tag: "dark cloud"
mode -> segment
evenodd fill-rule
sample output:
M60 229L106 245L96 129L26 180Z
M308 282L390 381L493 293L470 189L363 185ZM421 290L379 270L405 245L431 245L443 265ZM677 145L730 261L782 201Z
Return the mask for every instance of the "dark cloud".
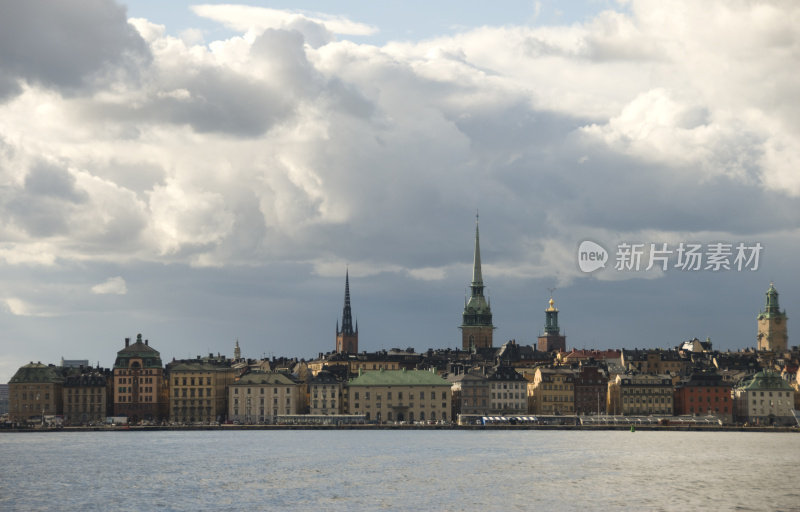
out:
M109 0L95 0L47 2L19 2L12 0L1 0L0 5L0 75L0 98L18 92L17 79L72 92L91 83L92 79L115 68L123 68L130 62L149 58L149 52L144 42L132 26L127 23L125 8Z

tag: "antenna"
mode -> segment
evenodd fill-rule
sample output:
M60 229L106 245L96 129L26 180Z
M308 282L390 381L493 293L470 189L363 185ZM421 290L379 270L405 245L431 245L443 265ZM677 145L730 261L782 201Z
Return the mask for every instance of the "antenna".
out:
M552 298L553 292L556 291L557 288L555 287L551 287L553 288L547 288L549 292L551 298Z

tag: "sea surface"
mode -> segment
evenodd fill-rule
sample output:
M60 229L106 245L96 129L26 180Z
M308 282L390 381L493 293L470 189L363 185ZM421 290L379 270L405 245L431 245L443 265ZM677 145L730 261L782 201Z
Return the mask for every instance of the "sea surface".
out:
M73 510L232 510L353 511L368 510L502 511L621 510L689 511L694 510L800 510L800 435L796 433L603 431L412 431L295 430L289 431L208 431L0 433L0 511Z

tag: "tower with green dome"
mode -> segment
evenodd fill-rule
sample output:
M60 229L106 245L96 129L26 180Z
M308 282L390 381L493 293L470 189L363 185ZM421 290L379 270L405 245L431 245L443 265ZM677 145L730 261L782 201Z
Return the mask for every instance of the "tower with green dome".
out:
M757 319L758 330L757 339L757 350L761 351L780 352L785 352L788 348L787 319L785 311L780 311L778 300L778 293L772 282L766 293L766 302L765 309L758 314Z

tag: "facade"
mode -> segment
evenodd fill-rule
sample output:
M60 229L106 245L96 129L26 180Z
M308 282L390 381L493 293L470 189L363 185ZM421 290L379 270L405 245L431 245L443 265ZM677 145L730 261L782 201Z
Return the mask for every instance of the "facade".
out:
M310 379L309 384L309 413L312 415L338 415L343 413L343 392L344 386L342 382L332 371L322 370Z
M768 370L764 370L742 380L733 389L735 414L739 422L761 425L792 425L796 424L792 411L794 404L795 391L790 384L781 378L780 374Z
M367 421L387 422L446 421L451 421L451 383L432 372L419 370L395 370L362 372L358 377L349 381L346 392L348 399L347 414L363 414Z
M87 368L70 371L64 379L63 390L63 419L65 425L77 425L102 424L108 415L109 394L111 379L111 372L106 370Z
M757 319L757 349L760 351L768 351L778 353L787 351L788 346L787 319L785 311L781 312L779 308L778 297L778 293L771 282L770 287L766 293L766 302L765 309L758 314Z
M179 423L218 423L225 420L227 413L227 405L228 389L240 371L233 366L234 362L223 356L214 357L211 353L208 357L175 361L168 364L166 370L169 387L169 421Z
M538 350L544 352L566 352L566 337L560 333L560 328L558 324L558 310L554 305L554 300L550 298L548 307L545 311L545 325L543 334L538 337Z
M235 382L230 385L228 393L228 416L231 421L249 424L262 423L274 423L279 415L295 415L300 413L301 395L301 385L284 372L267 372L253 371L241 377Z
M358 330L357 321L354 328L352 316L349 286L349 269L346 273L345 295L342 318L342 325L340 330L337 320L336 335L336 352L347 354L358 354Z
M450 374L446 379L451 383L452 401L453 409L450 418L457 419L459 414L478 415L476 414L487 415L490 409L490 387L488 379L484 375L469 373Z
M527 386L527 382L525 378L513 368L509 366L498 366L491 371L487 377L490 397L489 413L495 415L505 415L524 414L528 412Z
M64 380L59 367L32 362L19 368L9 382L9 421L22 425L33 423L38 424L44 424L47 416L59 415L63 414L63 399L62 392Z
M474 257L473 274L471 285L471 296L465 304L460 328L462 332L462 349L466 351L474 351L478 349L489 348L493 347L493 329L491 308L484 295L484 284L482 278L480 251L478 220L476 215L476 223Z
M168 412L168 398L162 363L159 352L149 346L149 341L143 340L140 333L135 343L131 344L129 338L125 338L125 347L117 353L113 371L113 406L114 416L127 416L132 423L142 420L159 422L167 418Z
M532 382L528 382L528 396L532 413L542 415L575 414L574 399L574 387L575 373L572 369L560 368L545 368L541 367L536 369Z
M628 416L653 415L659 415L672 416L674 411L673 404L673 386L671 377L664 375L640 374L618 374L613 381L609 381L608 398L608 414L620 414Z
M721 375L714 373L693 373L689 379L678 384L675 389L674 396L674 415L701 415L714 414L726 423L730 423L733 418L733 410L732 387L731 383L724 380Z
M574 412L579 415L606 414L606 409L608 385L608 378L604 371L597 365L582 365L576 372L574 380Z

